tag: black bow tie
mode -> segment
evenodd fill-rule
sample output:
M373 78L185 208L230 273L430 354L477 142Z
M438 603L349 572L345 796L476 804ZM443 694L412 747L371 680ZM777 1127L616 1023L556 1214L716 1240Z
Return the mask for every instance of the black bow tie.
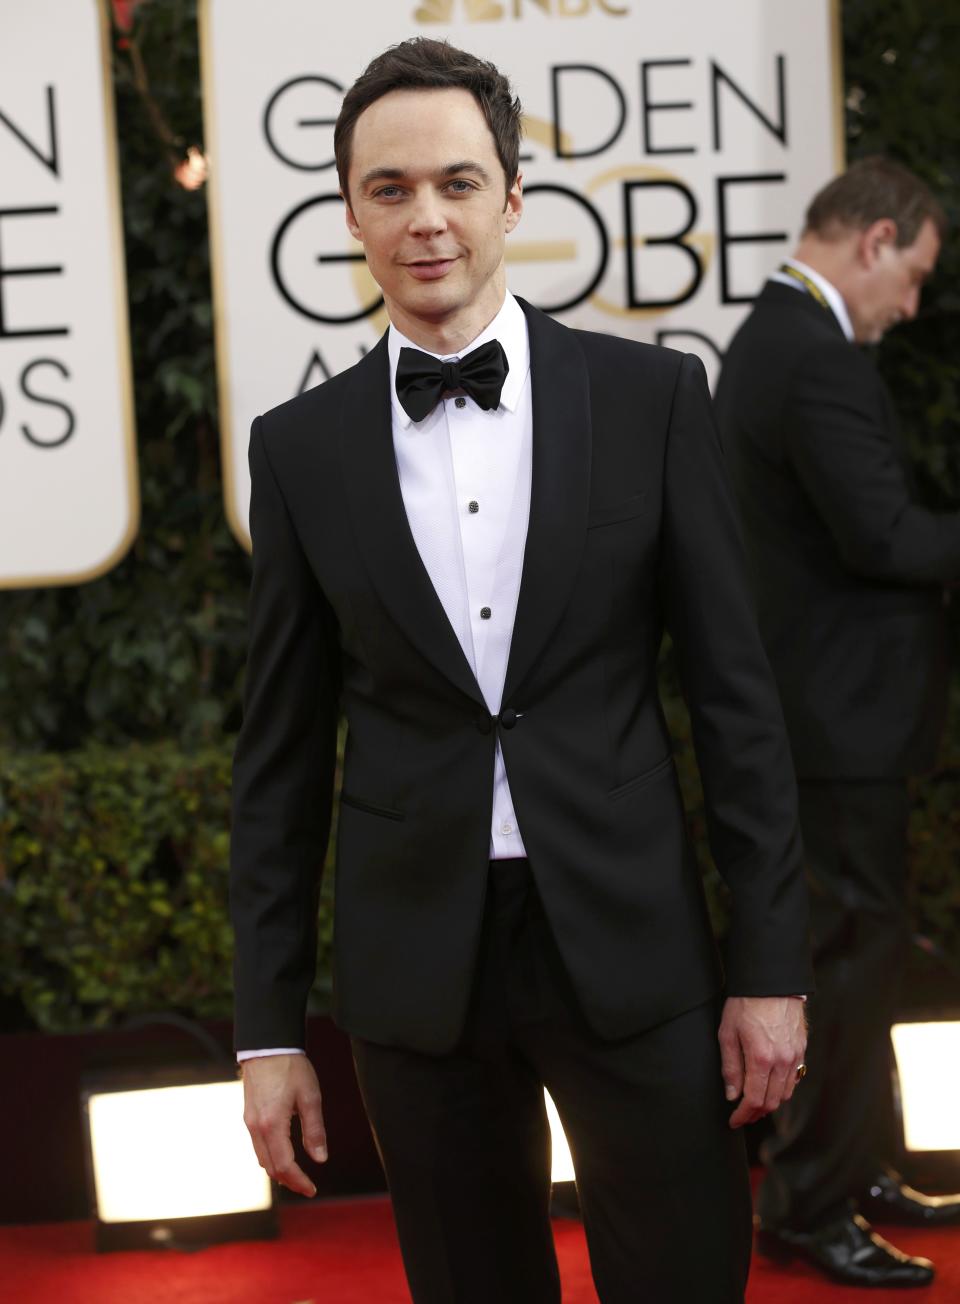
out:
M431 412L445 391L463 390L484 410L495 410L499 405L502 388L509 369L507 357L498 340L492 340L474 350L462 359L444 362L413 348L401 347L395 382L397 396L402 406L413 421L420 422Z

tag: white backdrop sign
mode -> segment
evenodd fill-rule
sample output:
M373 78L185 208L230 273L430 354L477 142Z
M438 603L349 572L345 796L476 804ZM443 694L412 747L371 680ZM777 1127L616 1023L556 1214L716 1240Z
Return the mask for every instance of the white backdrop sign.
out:
M527 115L522 167L526 200L522 221L507 243L510 288L568 324L667 344L700 354L713 377L727 341L771 268L789 251L809 198L842 164L837 0L573 0L351 0L349 7L308 0L201 0L207 142L212 158L211 207L226 500L233 531L246 543L249 489L245 459L249 425L254 415L351 365L374 344L386 324L379 293L344 225L332 147L333 126L346 87L383 47L416 34L443 38L494 61L514 81Z
M138 506L125 284L106 13L96 0L33 0L4 4L0 28L0 587L79 582L105 572L125 553L137 530Z

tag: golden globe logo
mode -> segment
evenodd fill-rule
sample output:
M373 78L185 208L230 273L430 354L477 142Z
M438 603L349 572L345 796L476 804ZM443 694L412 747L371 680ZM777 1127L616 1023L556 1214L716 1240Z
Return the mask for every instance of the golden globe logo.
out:
M584 17L591 13L601 13L615 17L628 16L627 4L617 5L610 0L458 0L423 0L414 10L414 21L425 24L453 22L458 14L470 22L494 22L522 18L533 8L551 17L569 18Z

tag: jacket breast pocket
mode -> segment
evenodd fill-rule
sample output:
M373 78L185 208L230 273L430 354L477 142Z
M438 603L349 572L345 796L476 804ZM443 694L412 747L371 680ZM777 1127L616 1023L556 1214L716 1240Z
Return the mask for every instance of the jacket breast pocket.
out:
M608 799L615 801L620 799L635 791L644 787L672 771L674 763L672 753L655 766L617 787L607 792Z
M591 510L588 517L587 528L592 529L632 519L642 513L646 496L646 492L641 492L617 503L609 505L596 507Z

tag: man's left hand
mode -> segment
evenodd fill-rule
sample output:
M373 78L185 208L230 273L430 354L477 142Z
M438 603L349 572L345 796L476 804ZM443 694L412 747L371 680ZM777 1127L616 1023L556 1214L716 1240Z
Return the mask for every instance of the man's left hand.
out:
M741 997L731 996L725 1002L718 1036L721 1049L722 1072L728 1101L740 1100L729 1121L730 1127L737 1128L765 1116L791 1097L797 1082L797 1068L802 1064L807 1040L804 1002L793 996Z

